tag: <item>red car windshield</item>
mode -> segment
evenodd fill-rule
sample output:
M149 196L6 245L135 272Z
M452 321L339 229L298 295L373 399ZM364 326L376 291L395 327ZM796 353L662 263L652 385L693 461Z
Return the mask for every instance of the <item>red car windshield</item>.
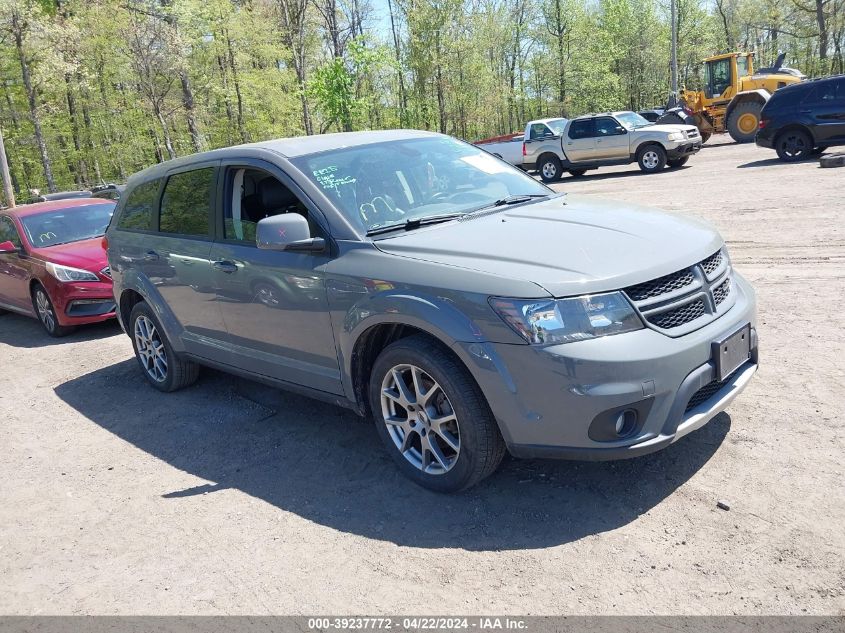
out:
M56 210L22 217L21 221L30 244L36 248L47 247L94 238L104 235L109 223L115 207L114 203L110 202Z

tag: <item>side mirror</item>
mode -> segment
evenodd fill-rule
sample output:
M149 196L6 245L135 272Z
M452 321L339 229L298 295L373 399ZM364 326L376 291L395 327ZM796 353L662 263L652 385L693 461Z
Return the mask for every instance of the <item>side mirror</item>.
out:
M7 241L0 243L0 254L16 253L19 252L18 246L17 248L12 241Z
M325 247L325 239L311 237L309 224L305 217L297 213L287 213L262 219L257 223L257 235L256 239L258 248L267 250L308 252L323 251Z
M616 134L619 135L626 134L627 132L627 130L622 126L617 126L616 129Z

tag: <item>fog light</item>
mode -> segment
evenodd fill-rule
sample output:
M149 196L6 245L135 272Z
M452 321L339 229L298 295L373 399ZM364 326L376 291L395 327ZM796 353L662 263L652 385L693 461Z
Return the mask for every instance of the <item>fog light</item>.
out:
M636 410L632 409L626 409L619 413L615 422L615 428L616 434L620 437L624 437L631 433L636 426L638 414Z

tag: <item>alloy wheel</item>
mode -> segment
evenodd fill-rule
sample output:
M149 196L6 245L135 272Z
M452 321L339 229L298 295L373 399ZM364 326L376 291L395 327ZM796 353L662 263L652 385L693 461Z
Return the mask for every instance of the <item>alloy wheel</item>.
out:
M542 170L542 174L545 178L550 179L554 179L557 175L557 169L554 163L550 161L543 163Z
M642 158L643 164L647 169L652 170L656 168L659 164L660 160L659 156L657 152L653 150L649 150L644 153Z
M437 475L449 472L457 462L461 449L460 429L456 413L443 389L427 372L413 365L401 364L393 367L382 380L381 397L382 415L389 435L396 447L409 463L426 474Z
M44 290L40 289L36 291L36 306L39 317L48 332L54 332L56 325L56 320L49 298Z
M794 158L802 156L808 149L806 142L802 135L794 134L788 134L781 143L783 151L787 156Z
M148 317L141 315L136 319L134 327L134 336L139 360L150 377L157 382L164 382L167 377L167 357L164 344L154 324Z

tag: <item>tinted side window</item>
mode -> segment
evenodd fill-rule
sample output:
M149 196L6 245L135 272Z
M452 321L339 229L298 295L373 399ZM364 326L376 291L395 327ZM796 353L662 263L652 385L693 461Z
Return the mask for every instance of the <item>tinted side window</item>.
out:
M536 123L531 126L530 133L530 139L538 139L548 135L554 135L544 123Z
M621 126L615 119L608 117L602 117L595 120L595 135L600 137L604 136L619 135L625 132L620 131Z
M10 241L18 248L21 248L21 241L17 230L12 221L7 217L0 217L0 243Z
M161 202L159 229L161 232L197 236L208 236L210 232L210 215L215 182L215 168L205 168L171 175L167 180Z
M151 231L153 227L153 212L159 188L159 181L155 180L140 185L133 189L128 196L117 224L118 228Z
M593 119L587 119L572 122L568 134L569 138L574 139L578 139L589 138L593 136Z

